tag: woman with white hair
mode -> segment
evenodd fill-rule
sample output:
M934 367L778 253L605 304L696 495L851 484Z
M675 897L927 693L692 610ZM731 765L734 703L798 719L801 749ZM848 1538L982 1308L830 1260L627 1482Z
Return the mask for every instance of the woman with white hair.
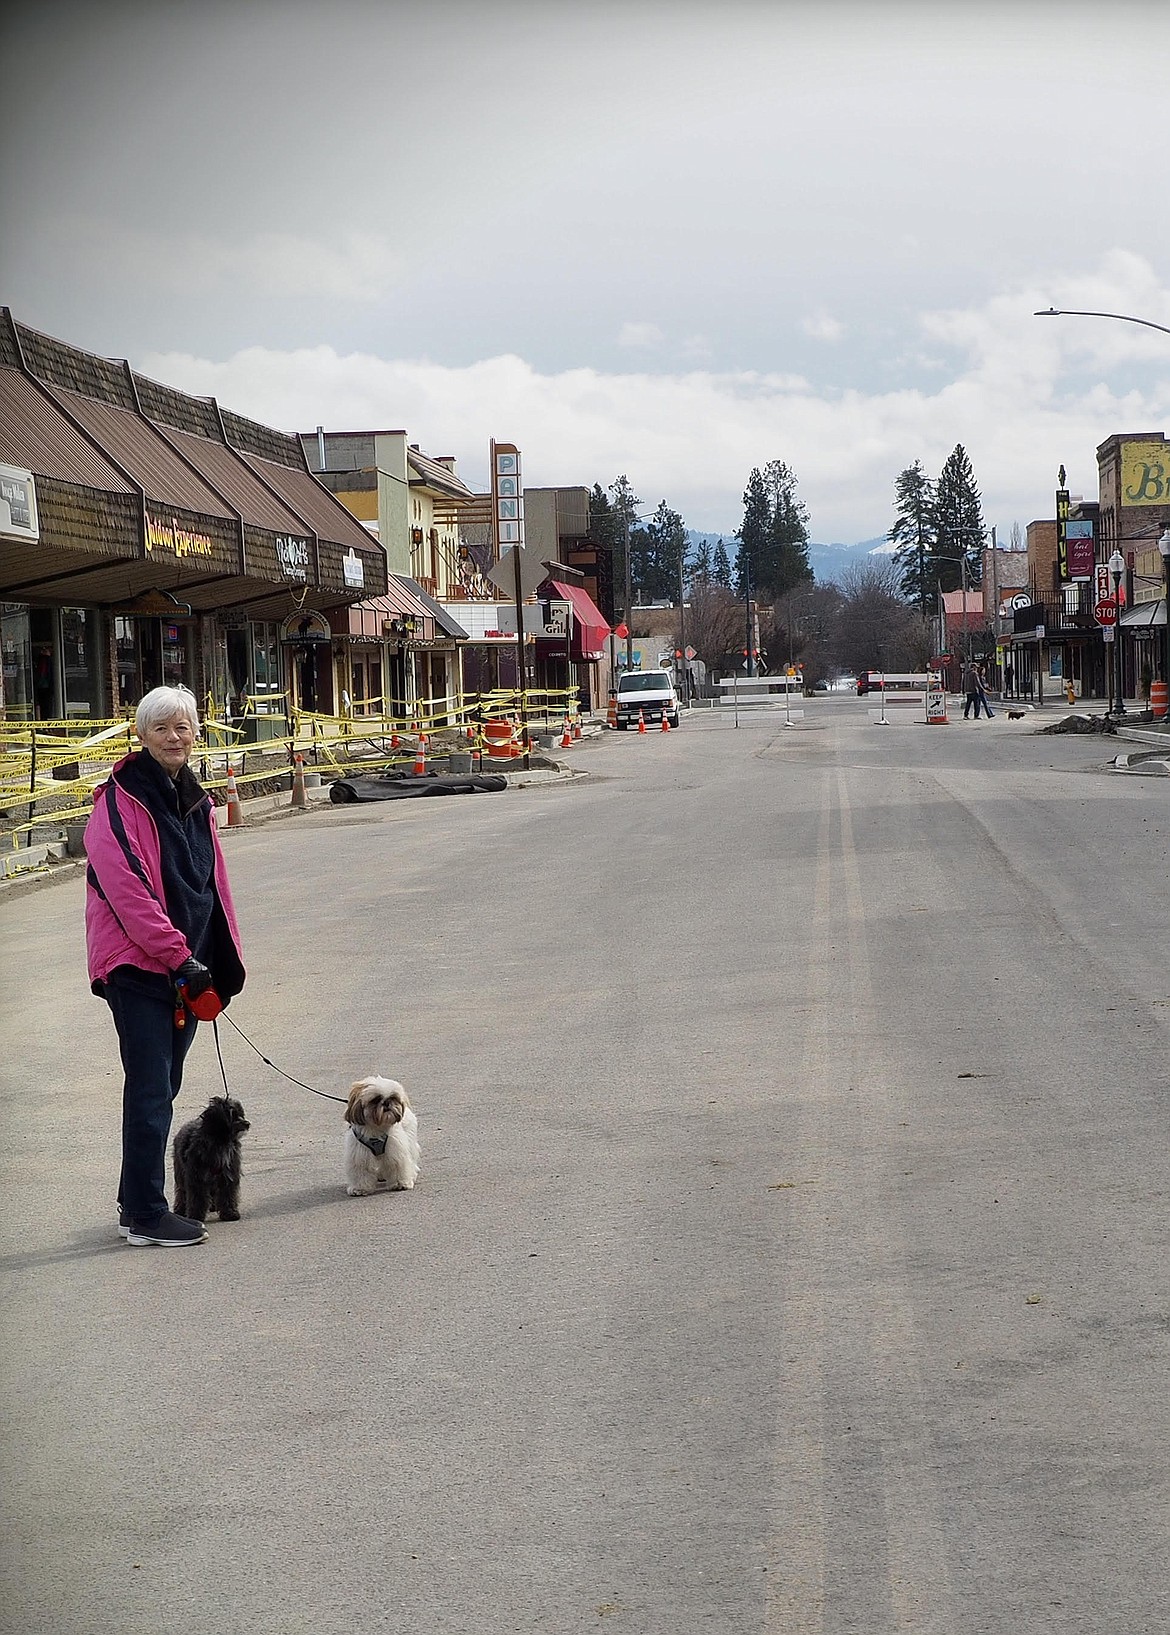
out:
M187 1246L206 1239L204 1224L172 1214L165 1195L165 1158L174 1101L180 1089L184 1062L197 1022L186 1002L213 988L224 1005L244 986L239 933L211 799L187 765L200 730L194 696L183 687L159 687L146 694L136 711L135 728L142 747L116 764L108 781L97 789L85 836L87 857L86 943L92 991L107 1001L113 1015L124 1072L121 1175L118 1196L120 1233L133 1245Z

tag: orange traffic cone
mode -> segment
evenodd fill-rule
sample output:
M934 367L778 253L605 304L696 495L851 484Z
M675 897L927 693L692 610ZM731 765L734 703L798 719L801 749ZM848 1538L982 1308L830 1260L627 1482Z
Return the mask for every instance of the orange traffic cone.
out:
M666 733L671 730L667 714L664 708L661 718L660 732Z
M639 715L638 732L644 734L647 730L642 709L639 709Z
M564 722L563 730L560 742L560 748L570 747L573 741L573 737L568 716L566 716Z
M242 809L234 774L234 769L229 764L226 788L227 826L241 826L243 822Z
M423 776L426 772L426 735L420 732L417 741L413 772L414 776Z
M390 738L390 744L391 750L397 750L400 746L400 737L396 730L392 730Z
M572 735L575 740L579 740L583 737L580 716L573 717L573 728Z
M292 793L291 806L304 808L307 804L303 756L298 751L294 758L294 765L292 781Z

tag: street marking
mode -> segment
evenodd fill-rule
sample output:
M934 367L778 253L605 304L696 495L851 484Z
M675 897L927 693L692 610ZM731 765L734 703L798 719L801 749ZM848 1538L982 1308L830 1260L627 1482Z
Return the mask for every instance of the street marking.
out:
M891 1217L880 1223L871 1212L861 1213L862 1244L871 1262L869 1313L873 1379L884 1383L888 1415L881 1464L887 1547L888 1590L897 1628L911 1628L923 1635L946 1635L954 1627L950 1578L941 1521L942 1505L934 1457L908 1458L894 1422L913 1423L918 1443L928 1437L912 1296L897 1263L897 1247L890 1242ZM855 1070L881 1085L885 1109L893 1115L901 1109L892 1106L887 1051L873 1023L877 1010L866 939L864 905L849 795L843 770L837 772L847 924L851 1036Z
M788 1256L782 1322L783 1357L775 1424L775 1486L777 1501L770 1544L765 1630L773 1635L820 1635L824 1628L826 1563L824 1394L825 1322L823 1282L817 1272L823 1263L824 1207L817 1187L795 1193L790 1221L801 1253ZM819 1148L825 1116L823 1074L830 1034L831 938L828 933L832 912L831 873L832 790L827 774L822 780L811 920L809 986L820 1002L807 1006L803 1048L800 1054L802 1081L810 1095L816 1086L822 1101L808 1138Z

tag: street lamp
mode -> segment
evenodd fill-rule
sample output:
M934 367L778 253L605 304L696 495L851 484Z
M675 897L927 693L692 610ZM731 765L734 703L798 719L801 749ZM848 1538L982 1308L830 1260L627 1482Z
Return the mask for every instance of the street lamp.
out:
M1130 322L1155 329L1170 335L1170 328L1145 319L1128 315L1105 312L1076 310L1077 309L1056 309L1052 307L1034 312L1034 316L1094 316Z
M1170 335L1170 330L1163 324L1157 324L1148 317L1132 317L1126 312L1079 312L1073 307L1041 307L1041 311L1033 313L1033 317L1115 317L1125 324L1144 324L1146 329L1161 329L1163 335Z
M1170 684L1170 528L1167 528L1158 539L1158 547L1162 557L1164 583L1163 588L1165 624L1165 641L1163 674L1162 678L1164 683Z
M1108 561L1107 567L1113 582L1113 596L1115 611L1114 636L1115 652L1114 658L1115 670L1116 715L1126 715L1123 699L1123 670L1122 659L1120 583L1125 570L1125 561L1119 550L1115 549Z

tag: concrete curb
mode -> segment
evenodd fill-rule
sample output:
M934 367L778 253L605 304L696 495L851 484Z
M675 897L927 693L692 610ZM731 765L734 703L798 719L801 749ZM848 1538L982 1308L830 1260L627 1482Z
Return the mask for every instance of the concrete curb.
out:
M39 884L51 879L70 877L77 868L84 868L87 859L70 853L68 842L64 839L46 842L0 855L0 889L21 884ZM293 807L289 790L242 800L243 824L228 826L226 804L215 808L217 828L226 833L233 827L242 830L259 826L274 819L332 805L329 783L306 787L306 808ZM559 764L553 768L536 768L525 771L503 773L510 789L569 781L587 774Z
M1158 776L1170 776L1170 760L1146 753L1127 753L1116 756L1112 764L1116 771L1133 775Z

